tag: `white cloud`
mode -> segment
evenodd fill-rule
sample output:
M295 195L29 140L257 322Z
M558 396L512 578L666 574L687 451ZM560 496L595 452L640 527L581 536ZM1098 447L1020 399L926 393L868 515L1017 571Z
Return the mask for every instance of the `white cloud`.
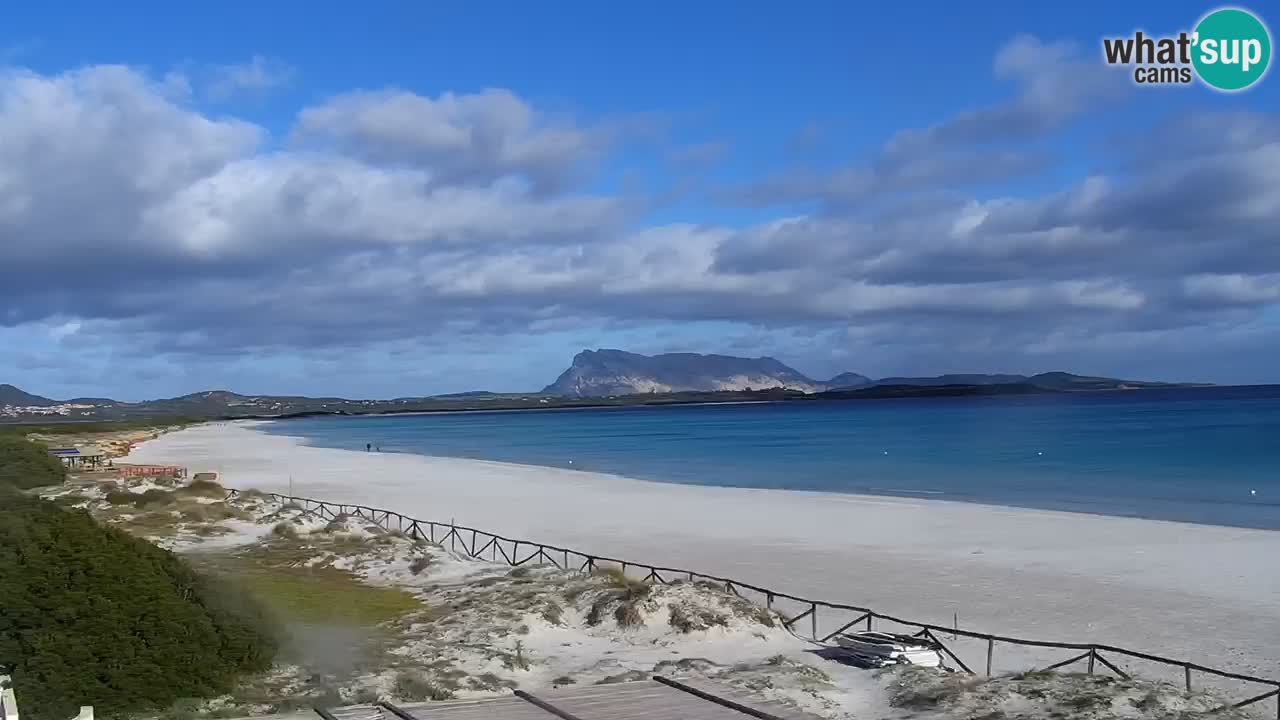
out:
M1056 191L1013 197L913 194L871 208L791 214L740 227L684 222L647 223L633 212L646 198L588 193L568 180L608 149L603 135L568 118L552 119L508 90L428 97L397 91L347 93L299 112L293 144L277 150L264 129L248 121L202 113L168 83L127 67L103 66L52 75L13 70L0 76L0 324L60 323L58 332L101 333L172 352L233 353L248 349L337 347L473 332L496 337L571 319L588 324L717 321L784 329L897 328L852 335L858 342L920 348L945 356L946 344L994 354L1015 347L1059 347L1053 337L1166 338L1182 330L1250 320L1241 313L1278 303L1279 158L1273 117L1220 119L1233 131L1176 159L1136 158L1131 175L1087 178ZM852 169L845 177L851 197L866 190L867 177ZM1028 79L1024 103L1045 103ZM68 263L86 271L65 283Z
M491 89L475 94L444 93L435 99L403 91L351 92L300 112L295 135L302 142L331 142L341 150L372 162L427 166L444 182L472 181L485 182L506 175L519 175L540 186L559 187L585 162L602 150L603 138L598 132L584 131L565 121L556 122L534 111L530 105L507 90Z
M209 96L216 100L226 100L239 94L250 93L261 93L288 85L296 74L294 68L280 61L255 54L248 62L236 64L217 65L212 67L212 78L207 89Z

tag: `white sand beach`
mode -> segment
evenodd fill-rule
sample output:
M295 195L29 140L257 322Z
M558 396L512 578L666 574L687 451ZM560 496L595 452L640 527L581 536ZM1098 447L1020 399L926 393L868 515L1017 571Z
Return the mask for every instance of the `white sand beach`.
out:
M1118 645L1261 677L1280 678L1280 572L1280 533L1275 532L924 500L665 484L566 470L479 461L315 448L292 438L256 432L251 422L202 425L141 444L129 462L182 464L194 471L216 471L227 487L263 489L302 496L389 508L417 518L469 525L515 537L571 547L586 552L728 576L805 597L866 606L903 617L950 625L957 614L961 628L1034 639ZM1015 669L1029 660L1022 650L1000 648L996 654L995 668Z

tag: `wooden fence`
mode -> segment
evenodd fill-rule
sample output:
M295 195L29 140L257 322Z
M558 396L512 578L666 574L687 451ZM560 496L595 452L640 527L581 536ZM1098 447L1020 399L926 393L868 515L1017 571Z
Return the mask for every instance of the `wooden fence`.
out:
M778 612L788 630L806 640L824 644L851 628L870 630L875 622L915 630L914 635L934 642L964 673L977 674L953 648L960 639L979 642L985 653L985 674L991 676L996 644L1074 651L1070 657L1037 669L1055 670L1083 662L1091 675L1099 665L1124 679L1131 676L1117 663L1117 656L1134 661L1142 661L1176 671L1180 685L1191 693L1195 674L1242 683L1250 688L1243 699L1218 709L1243 708L1276 698L1276 720L1280 720L1280 681L1226 671L1190 662L1105 644L1052 642L990 634L907 619L858 606L804 598L716 575L607 557L533 541L514 539L466 526L415 519L390 510L269 493L261 493L279 502L296 505L305 512L330 521L344 515L362 518L389 532L399 531L415 539L425 540L472 558L518 566L543 563L564 570L590 573L601 567L614 566L645 581L665 584L680 581L709 583ZM829 629L820 629L819 612L832 617ZM242 493L231 488L227 497L228 501ZM951 646L941 639L949 634Z

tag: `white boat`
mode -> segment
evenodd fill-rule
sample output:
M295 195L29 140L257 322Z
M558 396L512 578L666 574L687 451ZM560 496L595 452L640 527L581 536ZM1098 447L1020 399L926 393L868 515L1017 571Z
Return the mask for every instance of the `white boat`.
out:
M928 667L938 667L942 665L942 657L934 645L928 641L921 638L904 635L871 631L840 634L834 638L839 646L870 665L879 666L903 663Z

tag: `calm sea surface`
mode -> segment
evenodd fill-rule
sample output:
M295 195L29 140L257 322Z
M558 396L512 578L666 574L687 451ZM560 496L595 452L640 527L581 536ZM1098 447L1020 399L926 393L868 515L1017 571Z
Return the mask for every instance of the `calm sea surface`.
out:
M286 420L262 426L267 432L304 437L313 445L364 451L366 442L381 446L382 451L503 461L603 472L674 483L898 495L1274 529L1280 529L1280 386L1163 390L993 398L960 398L444 414Z

